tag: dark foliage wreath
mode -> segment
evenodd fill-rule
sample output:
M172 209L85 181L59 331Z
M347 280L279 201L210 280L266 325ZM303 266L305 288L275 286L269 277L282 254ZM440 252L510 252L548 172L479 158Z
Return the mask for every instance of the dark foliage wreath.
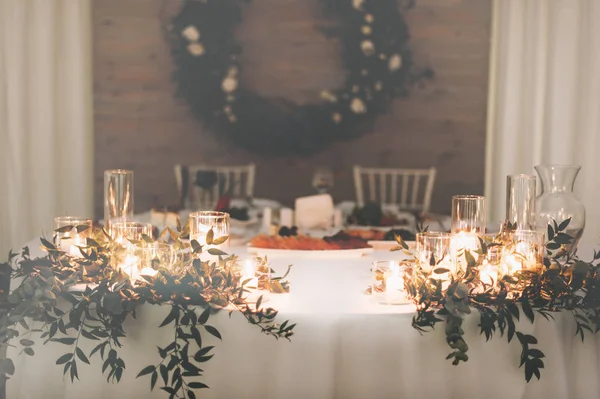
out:
M342 89L321 91L321 103L302 106L286 100L265 97L244 88L241 79L242 66L239 59L242 49L234 36L234 29L241 21L241 2L246 0L186 0L181 11L174 19L170 38L175 68L174 74L178 95L186 100L196 118L238 146L260 153L285 154L306 154L325 147L334 140L357 137L367 130L377 116L383 114L394 96L407 94L410 86L419 78L431 74L429 70L415 71L408 46L409 32L396 0L321 0L325 15L340 22L335 29L321 29L325 35L341 39L343 64L347 77Z

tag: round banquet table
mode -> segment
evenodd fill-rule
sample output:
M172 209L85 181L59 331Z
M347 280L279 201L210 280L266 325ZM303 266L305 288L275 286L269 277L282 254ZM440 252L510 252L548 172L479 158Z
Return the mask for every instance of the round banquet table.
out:
M534 324L521 319L516 330L535 335L539 341L539 347L546 355L542 379L525 383L523 368L519 368L521 346L516 338L510 343L498 333L488 342L479 333L478 314L469 315L464 323L469 361L454 367L445 357L450 351L442 328L421 335L410 325L415 310L412 305L386 306L373 303L363 292L370 282L370 263L375 259L393 259L401 254L378 251L369 256L356 259L328 259L276 258L270 260L278 274L284 273L289 263L294 265L290 274L291 290L289 294L272 295L266 304L280 310L278 321L289 320L297 325L291 342L262 335L258 328L247 323L241 315L224 311L212 316L209 323L217 327L222 335L222 341L203 333L204 345L215 345L214 358L205 364L203 382L211 387L198 392L198 397L227 399L260 398L329 399L402 398L519 399L530 398L559 399L600 398L600 339L589 333L583 343L575 333L575 324L571 313L558 313L554 322L537 317ZM67 346L55 343L44 346L36 343L34 356L17 355L15 348L9 348L9 356L15 360L16 374L7 383L8 398L36 399L41 398L165 398L169 395L157 388L150 393L150 376L135 378L144 366L158 363L159 357L156 348L170 342L173 332L170 326L157 328L169 310L168 306L142 305L136 319L125 321L126 337L119 352L127 365L120 384L107 383L101 372L102 363L96 354L89 365L78 363L80 380L72 384L62 373L63 366L55 364L56 359L70 350ZM230 252L245 256L245 248L232 248ZM88 354L94 344L86 340L85 350ZM582 256L584 260L591 256L588 250Z

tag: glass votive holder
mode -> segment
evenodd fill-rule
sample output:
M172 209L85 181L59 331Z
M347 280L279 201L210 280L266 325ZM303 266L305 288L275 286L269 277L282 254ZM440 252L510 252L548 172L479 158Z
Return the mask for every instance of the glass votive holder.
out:
M263 297L262 302L268 301L270 294L270 283L271 269L269 263L263 258L255 257L243 261L240 273L240 284L244 283L244 289L248 291L246 298L246 302L251 303L256 303L261 296Z
M411 303L406 289L405 282L413 281L414 275L412 266L408 264L402 264L398 261L391 260L389 261L374 261L372 265L372 274L371 295L373 300L379 304L390 305L399 305Z
M469 255L472 257L473 261L478 262L481 251L481 244L480 235L474 232L468 232L462 231L457 233L452 234L451 243L451 249L452 255L455 260L458 269L465 271L469 261Z
M529 230L517 230L512 235L512 242L510 247L505 250L504 263L504 268L503 272L506 274L511 274L522 271L539 271L543 265L544 247L545 234L541 231Z
M143 241L144 235L152 238L152 225L149 223L144 223L128 221L122 222L115 222L111 224L110 235L114 241L123 246L129 246L132 242Z
M476 233L481 235L485 235L486 220L485 197L472 195L457 195L452 197L452 212L451 233L457 233L461 232Z
M451 234L443 232L424 232L416 234L416 247L417 263L422 270L426 272L433 272L433 274L440 274L439 278L450 277L445 273L435 273L435 269L448 269L451 273L455 273L456 269L452 255L451 248Z
M478 274L479 280L482 284L474 289L474 293L482 293L496 287L500 274L500 265L496 264L490 264L487 259L484 259L482 263L478 268Z
M133 198L133 171L120 169L106 170L104 173L104 222L109 232L112 223L133 220L134 203Z
M190 240L196 240L202 247L204 255L209 249L216 248L226 252L229 247L229 239L223 242L217 241L207 245L207 235L211 229L213 233L213 241L230 235L230 215L224 212L206 211L198 211L190 214L189 218L190 236ZM214 256L210 259L216 260L219 256Z
M56 246L62 251L72 256L81 257L82 255L79 246L86 246L86 238L90 238L92 234L93 221L89 218L85 218L66 216L63 216L54 218L55 240Z
M132 282L140 279L141 275L142 262L138 252L136 250L136 246L131 245L119 249L114 252L112 260L114 263L114 267L127 275Z
M140 276L144 275L153 276L157 274L159 270L165 270L174 271L174 267L177 262L177 254L172 244L161 242L146 243L141 242L141 243L133 247L133 254L138 257L140 264Z

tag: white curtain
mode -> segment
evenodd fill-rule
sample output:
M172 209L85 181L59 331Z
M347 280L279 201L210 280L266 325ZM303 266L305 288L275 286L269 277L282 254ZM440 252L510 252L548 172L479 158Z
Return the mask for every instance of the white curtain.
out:
M600 25L600 0L494 0L488 117L488 129L486 163L486 195L489 200L489 220L503 220L505 209L505 187L507 174L520 173L534 174L534 165L545 163L582 165L582 169L575 185L575 191L586 207L587 214L584 240L596 243L600 242L600 176L597 158L600 148Z
M45 233L51 236L54 215L92 215L93 151L92 122L91 43L91 19L90 0L0 0L0 188L0 260L4 260L9 248L17 248L35 236Z

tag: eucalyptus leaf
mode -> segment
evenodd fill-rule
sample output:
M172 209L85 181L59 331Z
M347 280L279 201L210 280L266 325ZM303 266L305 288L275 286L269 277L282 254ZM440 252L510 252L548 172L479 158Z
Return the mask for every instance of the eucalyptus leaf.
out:
M214 231L212 227L211 227L207 233L206 236L206 244L209 245L213 245L214 235Z

